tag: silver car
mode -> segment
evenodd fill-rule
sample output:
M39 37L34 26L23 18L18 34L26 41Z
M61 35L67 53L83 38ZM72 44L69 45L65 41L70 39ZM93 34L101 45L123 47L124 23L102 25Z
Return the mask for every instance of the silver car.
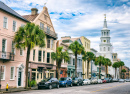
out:
M119 82L123 82L124 84L125 80L123 79L119 79Z

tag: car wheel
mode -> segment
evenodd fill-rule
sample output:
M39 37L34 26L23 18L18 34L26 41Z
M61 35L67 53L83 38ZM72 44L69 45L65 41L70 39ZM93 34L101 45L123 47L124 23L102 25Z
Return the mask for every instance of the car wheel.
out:
M49 85L49 89L52 89L52 85Z
M70 86L72 87L72 82Z
M79 83L77 83L77 86L79 86Z
M67 84L64 86L67 87Z
M38 89L41 89L39 86Z
M59 84L57 84L57 88L59 89Z

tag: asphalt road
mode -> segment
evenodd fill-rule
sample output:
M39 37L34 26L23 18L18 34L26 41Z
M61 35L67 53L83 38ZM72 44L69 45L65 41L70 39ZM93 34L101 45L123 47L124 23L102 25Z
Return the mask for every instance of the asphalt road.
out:
M47 89L37 90L33 90L20 92L12 93L10 94L130 94L130 82L121 83L117 82L116 83L112 83L98 84L92 85L76 86L71 87L63 88L65 87L59 88L60 89L55 88L51 90Z

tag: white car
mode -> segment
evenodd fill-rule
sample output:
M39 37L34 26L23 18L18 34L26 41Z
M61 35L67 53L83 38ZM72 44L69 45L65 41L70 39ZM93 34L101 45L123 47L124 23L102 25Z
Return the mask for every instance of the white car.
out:
M98 79L98 83L101 84L103 83L101 79Z
M84 85L90 85L91 84L89 79L84 79L83 82Z

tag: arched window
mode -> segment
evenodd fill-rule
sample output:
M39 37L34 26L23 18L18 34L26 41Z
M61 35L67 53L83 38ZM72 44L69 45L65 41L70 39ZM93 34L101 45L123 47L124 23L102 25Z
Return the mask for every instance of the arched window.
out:
M104 48L104 52L106 50L105 46Z
M106 32L104 32L104 36L106 36Z
M108 33L107 31L107 35L108 37Z
M102 35L103 37L103 33L102 31Z

